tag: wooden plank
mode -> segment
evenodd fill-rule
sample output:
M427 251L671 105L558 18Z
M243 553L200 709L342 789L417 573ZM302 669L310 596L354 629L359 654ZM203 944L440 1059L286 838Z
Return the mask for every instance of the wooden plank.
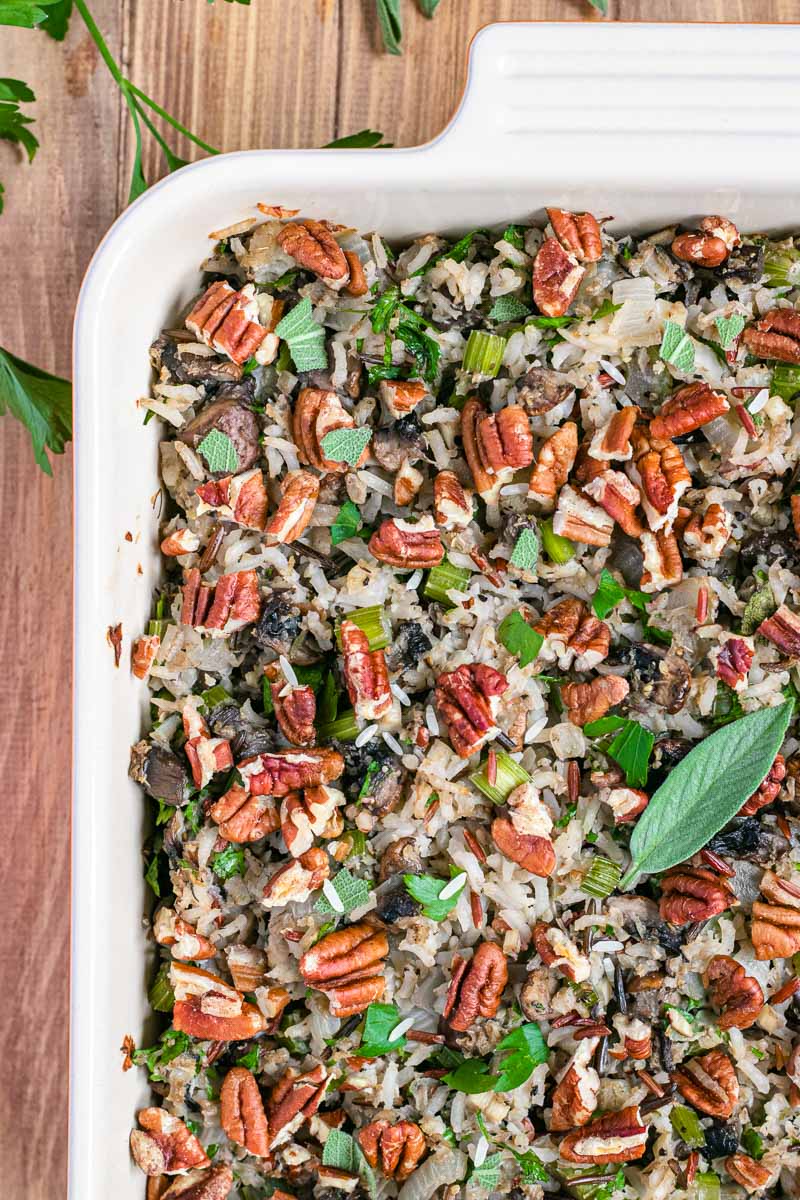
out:
M657 5L651 0L617 0L616 16L622 20L643 21L755 23L788 22L797 21L800 16L797 0L761 0L755 5L749 0L673 0Z
M3 780L5 936L0 940L0 977L4 982L4 1000L0 1017L0 1043L4 1048L4 1083L0 1091L0 1174L5 1195L37 1200L66 1195L71 683L71 454L55 460L52 480L35 468L27 432L8 416L0 421L0 501L5 517L4 605L0 606L0 675L5 699L0 774ZM39 32L3 29L0 74L27 80L38 97L33 109L41 147L31 167L19 162L14 147L0 141L0 175L6 187L6 210L0 218L0 239L13 263L13 283L0 290L0 326L4 346L47 369L69 374L72 315L80 280L99 237L115 217L119 113L118 96L85 29L76 22L63 46ZM104 27L113 46L120 42L116 3L105 4Z

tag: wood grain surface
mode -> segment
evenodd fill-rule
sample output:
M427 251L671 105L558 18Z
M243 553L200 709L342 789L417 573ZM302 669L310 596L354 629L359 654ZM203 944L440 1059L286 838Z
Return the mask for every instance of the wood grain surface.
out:
M4 1197L43 1200L66 1195L72 538L71 455L55 459L52 480L36 470L26 433L9 418L0 420L0 481L5 531L5 589L0 614L0 674L4 707L0 761L6 825L4 865L5 933L0 943L2 1079L0 1083L0 1175ZM381 53L371 0L252 0L251 7L198 0L93 0L92 10L112 50L131 79L201 137L221 149L316 146L367 126L383 130L396 145L411 145L436 135L453 113L463 88L468 41L481 25L496 19L598 19L585 0L443 0L434 21L428 21L406 0L405 54L398 59ZM0 177L6 185L6 210L0 221L6 285L0 290L0 344L44 368L68 375L72 314L80 282L93 249L126 201L133 152L132 131L119 95L81 21L74 17L66 42L58 44L39 32L1 30L0 75L24 79L36 90L36 129L43 145L32 167L19 161L13 147L0 141ZM611 19L798 21L799 0L610 0ZM164 169L149 138L144 171L152 182ZM177 144L175 149L191 159L192 146Z

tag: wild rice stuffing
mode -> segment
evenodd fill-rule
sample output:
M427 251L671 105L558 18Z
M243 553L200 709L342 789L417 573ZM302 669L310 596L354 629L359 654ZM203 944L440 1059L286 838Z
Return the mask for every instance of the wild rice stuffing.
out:
M548 209L547 222L390 247L380 236L264 208L270 219L219 232L199 297L150 350L157 381L141 408L163 420L162 476L172 502L160 536L167 571L148 630L134 645L133 671L151 690L152 729L133 749L131 773L155 804L145 875L159 901L150 925L159 960L149 1000L169 1023L153 1048L135 1050L156 1094L130 1138L152 1200L296 1197L573 1197L583 1200L800 1196L800 749L793 714L800 649L800 440L792 402L800 392L800 242L741 235L729 219L708 216L694 229L615 239L590 215Z

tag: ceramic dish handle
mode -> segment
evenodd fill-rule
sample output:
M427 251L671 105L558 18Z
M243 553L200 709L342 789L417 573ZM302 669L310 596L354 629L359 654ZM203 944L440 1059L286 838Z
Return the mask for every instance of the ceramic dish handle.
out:
M460 110L442 137L449 151L485 163L487 172L516 164L526 175L531 169L530 155L546 179L556 163L569 183L618 173L627 180L656 178L663 189L666 172L706 180L714 173L719 184L729 179L734 137L740 154L743 138L751 137L760 164L767 145L775 174L795 171L800 130L800 90L796 85L800 56L800 26L619 24L599 22L509 23L490 24L476 35L471 48L467 86ZM764 181L756 173L754 186Z

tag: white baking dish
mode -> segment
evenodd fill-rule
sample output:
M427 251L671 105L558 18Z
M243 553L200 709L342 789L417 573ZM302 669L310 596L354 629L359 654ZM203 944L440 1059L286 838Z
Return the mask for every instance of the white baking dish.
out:
M400 238L431 230L454 232L526 218L549 204L615 216L615 228L646 228L708 212L729 215L744 229L800 227L797 78L800 67L800 27L508 23L483 29L473 44L465 99L452 123L437 140L421 148L393 151L258 151L225 155L188 166L150 190L115 223L92 260L80 296L75 323L76 465L75 719L70 1182L72 1200L142 1200L145 1180L128 1159L127 1139L134 1111L148 1100L148 1087L142 1071L121 1072L120 1042L129 1032L139 1044L153 1035L145 993L149 967L141 917L147 902L140 855L145 811L140 790L127 780L128 755L146 712L146 688L128 674L129 644L148 618L153 588L160 576L153 497L157 494L157 422L144 427L135 402L149 387L148 346L173 313L196 291L209 232L251 214L256 201L277 203ZM123 657L116 671L105 630L122 621Z

